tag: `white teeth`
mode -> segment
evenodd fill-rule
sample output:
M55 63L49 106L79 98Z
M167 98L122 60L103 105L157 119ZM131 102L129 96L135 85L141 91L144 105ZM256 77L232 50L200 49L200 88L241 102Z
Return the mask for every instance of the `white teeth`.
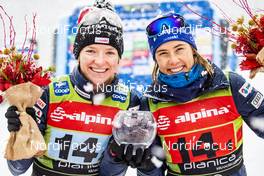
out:
M171 69L170 68L171 72L176 73L182 71L184 67L182 66L180 67Z
M95 68L91 68L91 70L93 70L95 72L102 73L106 72L107 69L103 69Z

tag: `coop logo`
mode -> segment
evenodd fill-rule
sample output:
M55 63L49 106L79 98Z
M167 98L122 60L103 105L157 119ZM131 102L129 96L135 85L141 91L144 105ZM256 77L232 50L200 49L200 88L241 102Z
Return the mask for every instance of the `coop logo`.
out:
M54 89L54 94L57 96L61 96L67 94L71 93L70 92L69 85L67 81L64 81L60 82L55 82L53 83Z
M170 121L169 117L167 117L163 115L162 115L160 116L159 116L157 120L158 126L157 126L159 130L167 130L168 129L170 125Z
M112 100L115 101L119 101L123 103L126 101L127 96L122 94L117 93L113 93L115 94L112 94Z
M205 109L201 109L201 111L192 113L188 112L184 112L186 113L182 115L176 117L175 122L177 124L187 122L195 123L197 120L205 118L209 118L213 116L217 116L229 113L230 112L229 109L231 106L229 105L226 106L228 107L223 107L212 109L207 110Z
M109 117L104 117L100 114L92 115L86 114L86 112L77 113L67 114L66 113L62 107L57 107L51 114L50 116L53 121L58 122L59 122L66 119L69 120L81 122L84 122L84 124L97 123L97 124L110 125L112 124L112 119Z

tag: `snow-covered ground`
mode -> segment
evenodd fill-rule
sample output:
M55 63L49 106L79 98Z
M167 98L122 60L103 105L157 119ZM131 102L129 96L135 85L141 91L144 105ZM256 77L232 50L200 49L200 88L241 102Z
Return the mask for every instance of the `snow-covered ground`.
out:
M263 176L262 169L264 161L264 139L262 139L256 136L247 126L248 125L244 125L244 157L247 170L249 176ZM1 175L7 176L11 176L10 172L8 170L7 166L6 161L4 158L4 154L5 144L9 134L6 128L6 119L4 116L5 110L6 112L7 105L0 104L0 136L1 134L0 141L0 167ZM264 87L263 82L264 78L264 74L260 74L252 81L251 81L253 85L264 93ZM127 176L131 176L136 175L136 173L134 169L129 169L127 172ZM27 173L24 174L24 176L30 176L31 172L31 168L30 168ZM247 75L248 74L242 73L244 77L247 77Z

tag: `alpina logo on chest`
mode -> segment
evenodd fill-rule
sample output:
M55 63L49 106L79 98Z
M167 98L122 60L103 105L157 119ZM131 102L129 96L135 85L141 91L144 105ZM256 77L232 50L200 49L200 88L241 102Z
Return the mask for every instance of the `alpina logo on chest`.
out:
M84 124L94 123L106 125L111 125L112 123L112 119L109 117L104 117L100 114L92 115L85 114L87 113L85 112L78 113L66 114L63 108L61 107L57 107L51 114L50 116L53 121L59 122L65 119L68 119L74 121L78 121L86 123Z
M229 113L230 112L229 109L231 106L229 105L226 106L228 107L223 107L211 109L202 109L198 112L189 113L191 112L186 112L182 115L176 117L175 122L177 124L186 122L190 122L194 123L198 120L204 118L208 118L213 116L217 116Z

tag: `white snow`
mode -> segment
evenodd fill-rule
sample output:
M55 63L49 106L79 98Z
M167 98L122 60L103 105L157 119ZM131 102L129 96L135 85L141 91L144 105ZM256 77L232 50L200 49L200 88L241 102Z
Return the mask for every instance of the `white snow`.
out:
M103 93L98 94L94 95L93 100L94 105L100 105L101 103L105 98L105 94Z
M87 83L87 84L83 86L84 90L89 93L90 92L94 91L93 90L93 84L89 83Z
M251 124L254 128L264 132L264 118L262 119L256 117L252 119L250 123L251 123Z
M151 159L151 162L156 166L154 167L160 168L162 166L163 162L164 161L159 160L157 157L153 156Z

